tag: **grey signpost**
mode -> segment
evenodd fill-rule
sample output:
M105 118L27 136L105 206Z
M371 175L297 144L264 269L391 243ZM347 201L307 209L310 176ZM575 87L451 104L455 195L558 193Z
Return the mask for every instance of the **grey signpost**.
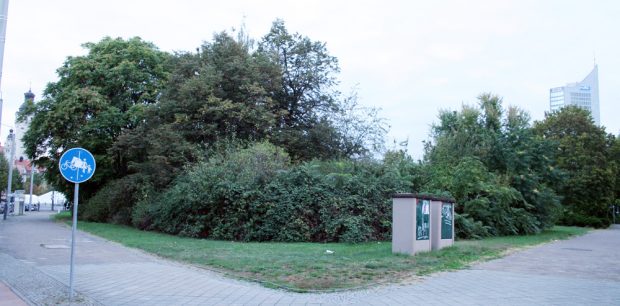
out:
M3 219L6 220L7 218L8 211L10 207L11 190L12 182L12 176L14 160L15 146L15 135L11 128L9 133L7 147L10 146L9 169L8 173L7 192L5 204L4 211Z
M30 211L34 210L33 209L32 199L33 193L33 187L34 169L34 165L31 161L30 167L31 165L30 180L30 194L29 203Z
M70 293L69 291L70 302L73 298L74 270L75 244L75 235L77 226L79 184L86 181L92 177L95 171L96 163L92 154L88 151L82 148L74 148L66 151L61 157L59 161L59 168L62 175L66 180L75 184L74 190L73 213L71 248L70 271Z

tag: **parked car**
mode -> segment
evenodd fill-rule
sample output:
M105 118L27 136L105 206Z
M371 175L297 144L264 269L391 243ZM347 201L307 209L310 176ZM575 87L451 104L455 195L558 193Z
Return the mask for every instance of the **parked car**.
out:
M40 204L36 203L33 203L32 205L29 203L24 203L25 211L39 211L40 209Z

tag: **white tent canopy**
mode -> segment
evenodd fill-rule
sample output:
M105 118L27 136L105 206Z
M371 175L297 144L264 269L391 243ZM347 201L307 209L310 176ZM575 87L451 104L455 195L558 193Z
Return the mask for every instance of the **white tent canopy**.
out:
M51 191L42 195L38 196L38 199L41 204L47 204L51 205L52 201L52 192L53 194L54 200L54 204L57 205L62 205L66 202L66 198L64 194L60 192L56 191ZM28 201L30 195L26 195L26 201ZM34 201L34 196L33 198L33 203Z
M35 204L40 203L40 199L39 196L33 194L32 197L32 204ZM24 203L29 204L30 204L30 199L31 195L29 194L24 194Z

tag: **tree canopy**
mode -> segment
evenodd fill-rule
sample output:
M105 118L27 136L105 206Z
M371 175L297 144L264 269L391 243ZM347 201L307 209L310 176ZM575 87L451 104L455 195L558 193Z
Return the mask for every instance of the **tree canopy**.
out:
M514 107L504 110L501 97L489 94L481 94L478 107L464 106L461 111L442 111L439 116L440 122L432 128L432 140L426 144L425 158L429 173L428 183L423 187L429 191L440 190L447 190L457 199L457 212L480 222L492 234L505 234L534 233L554 225L559 215L559 197L551 187L553 180L561 178L551 164L554 158L554 152L552 143L535 135L530 128L530 118L526 112Z
M236 38L225 32L217 33L194 52L166 53L139 38L124 39L107 37L99 42L83 44L88 52L85 56L69 57L58 71L59 80L48 85L41 101L24 106L19 115L20 121L31 117L31 125L24 138L27 153L48 170L48 180L60 190L71 192L70 186L58 177L57 161L64 150L78 146L86 148L94 154L98 167L94 177L79 195L85 200L84 210L91 206L97 219L111 219L117 210L129 209L146 193L163 191L184 168L203 159L216 150L220 142L250 142L266 140L284 149L297 163L303 160L360 157L372 153L383 142L386 126L376 109L359 107L355 94L344 96L336 90L338 69L337 59L328 53L325 43L313 41L297 33L289 34L282 20L276 20L270 31L256 44L241 31Z
M63 180L59 180L57 163L62 153L66 150L78 146L86 148L95 156L98 168L90 184L83 186L81 194L87 198L112 178L125 176L127 166L125 156L109 154L109 149L124 131L133 129L142 122L145 107L158 101L162 89L169 75L166 66L169 55L160 51L152 44L138 38L124 39L107 37L96 43L87 43L83 45L89 52L83 56L69 57L57 71L60 80L48 84L45 90L41 101L21 110L17 120L25 120L31 116L31 123L23 139L27 155L34 158L36 163L47 168L47 179L62 190L71 191Z
M0 187L6 195L6 187L8 183L9 164L3 152L0 152ZM13 169L11 186L11 190L13 191L24 188L20 179L21 177L18 170L14 167Z
M607 226L610 222L610 205L614 203L618 168L617 162L620 160L614 158L612 150L616 142L614 135L606 135L604 128L597 126L588 111L575 107L567 107L558 111L546 114L545 120L536 123L534 129L537 134L544 138L555 142L557 150L556 166L565 172L567 180L558 190L563 197L562 202L564 209L562 222L570 225Z
M389 237L391 209L388 197L395 192L424 192L455 196L457 233L462 237L536 233L557 223L599 226L609 225L608 205L618 201L620 193L620 141L594 124L586 111L571 107L547 115L545 120L532 124L528 113L516 107L504 107L501 97L486 92L478 97L478 105L465 105L459 110L440 110L438 122L432 127L423 160L415 161L403 150L383 150L387 125L376 108L362 107L354 90L348 96L338 91L338 59L329 53L326 44L296 33L289 33L282 20L276 20L268 33L258 40L248 38L243 28L236 37L228 32L216 33L195 50L166 53L139 38L105 38L95 43L85 43L86 55L68 58L57 71L59 80L48 85L40 102L23 104L17 120L32 122L23 139L26 151L36 164L47 168L46 180L69 196L73 188L58 175L58 159L65 150L80 146L94 153L98 172L81 190L80 216L88 220L133 224L138 227L191 236L241 240L348 241L356 242Z

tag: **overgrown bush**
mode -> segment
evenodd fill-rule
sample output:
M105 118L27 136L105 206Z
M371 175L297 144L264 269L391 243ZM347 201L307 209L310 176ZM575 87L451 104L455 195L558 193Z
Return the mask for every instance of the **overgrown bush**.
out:
M141 177L137 175L133 175L109 182L92 197L84 203L79 205L79 215L84 221L104 222L108 222L127 225L131 224L131 212L132 206L138 198L140 194L139 190L143 183Z
M570 210L566 209L560 221L563 224L571 226L579 226L586 227L603 228L608 227L612 222L607 218L602 218L595 216L590 216L574 212Z
M215 153L207 160L188 170L186 174L179 176L168 190L138 203L133 215L133 225L145 229L156 229L164 232L195 237L216 237L220 239L238 239L243 236L244 226L241 216L250 214L248 203L252 202L258 194L258 189L277 172L287 168L290 162L288 155L282 150L267 143L257 143L246 149L236 149L234 145L225 147L222 152Z
M390 179L387 172L382 172L381 164L369 162L332 161L304 163L278 175L267 185L260 201L267 209L263 223L258 228L256 240L296 241L339 241L356 242L389 238L391 227L391 194L399 190L398 181Z
M494 235L510 235L538 233L541 229L540 222L537 218L536 207L527 203L520 192L511 186L507 186L494 174L488 171L484 165L477 158L465 157L452 172L452 181L449 189L456 197L459 212L464 214L486 227L489 234ZM471 231L463 230L461 236ZM469 238L476 238L473 236L462 236Z
M369 160L313 161L291 166L287 155L280 149L267 143L257 143L245 149L228 151L211 157L208 161L201 163L176 180L172 187L157 198L141 202L134 212L134 225L141 228L194 237L248 241L336 241L357 242L389 238L391 231L391 195L396 192L411 192L411 182L398 163L388 165Z
M456 237L460 238L475 239L480 239L491 235L489 231L489 227L484 225L479 221L475 221L470 217L465 214L460 214L456 213L454 221L455 231Z

